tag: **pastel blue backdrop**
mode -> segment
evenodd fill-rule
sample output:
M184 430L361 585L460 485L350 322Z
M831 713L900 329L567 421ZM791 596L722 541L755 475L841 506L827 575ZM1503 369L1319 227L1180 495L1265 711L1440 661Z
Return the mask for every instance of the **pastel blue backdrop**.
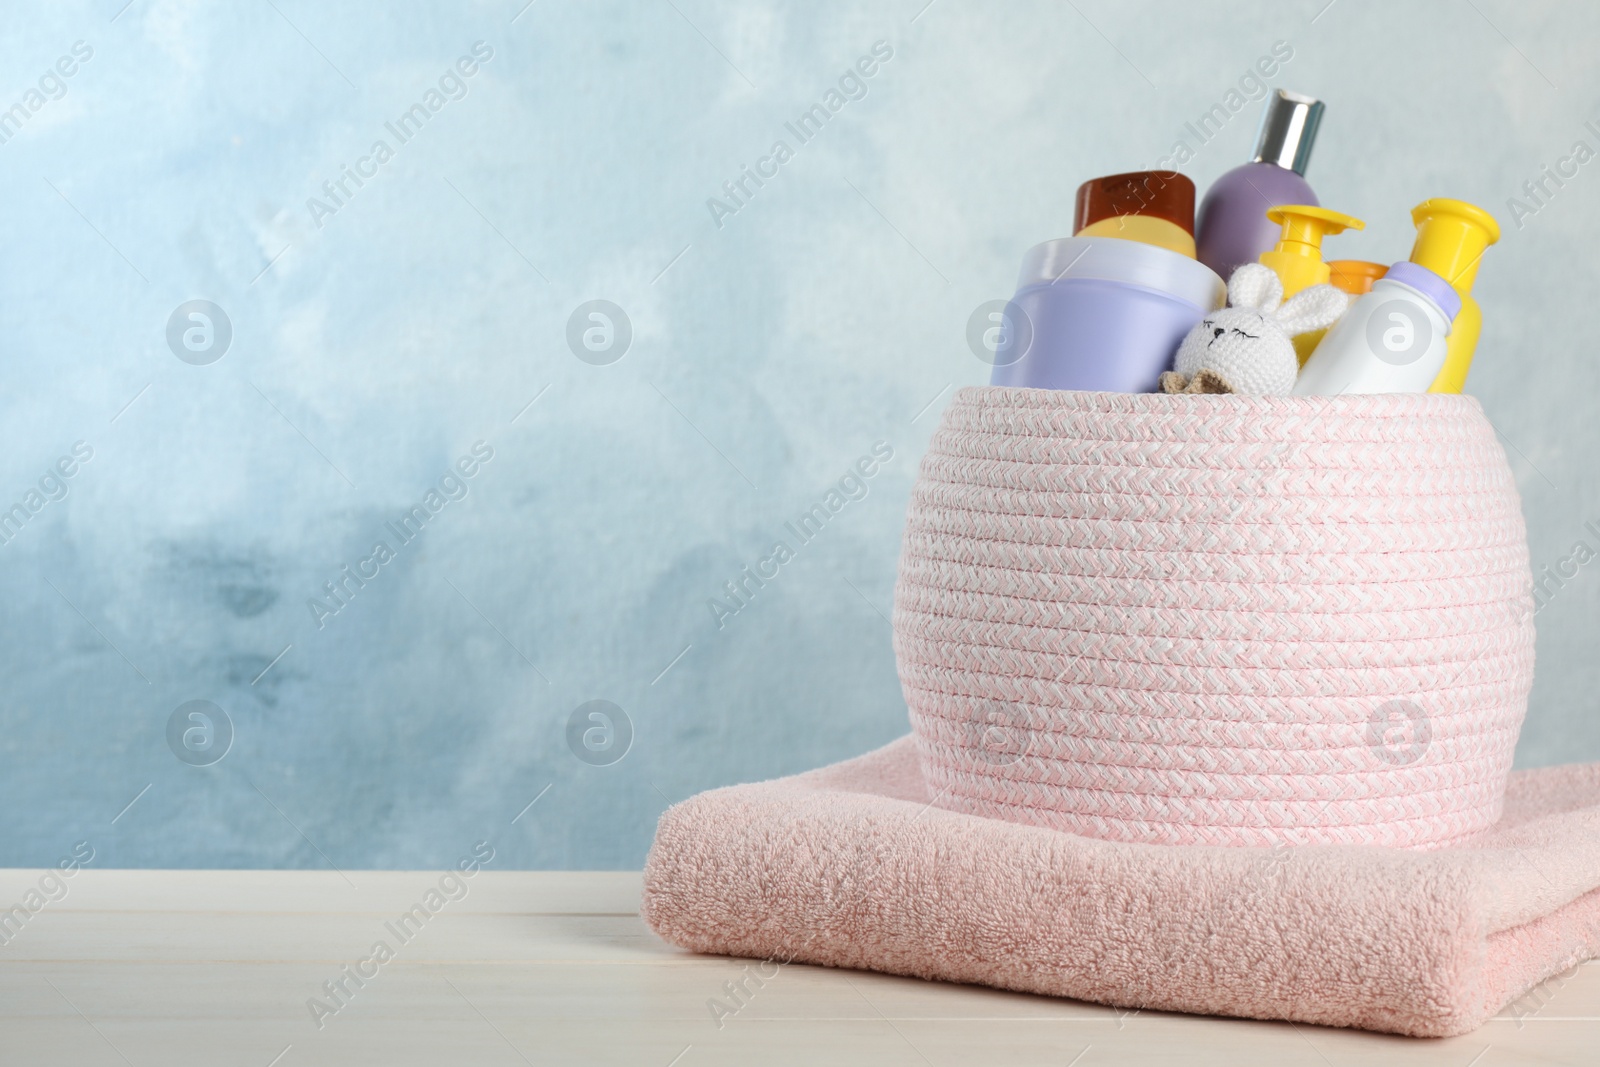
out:
M1260 103L1227 111L1228 94L1279 41L1292 52L1270 82L1323 97L1329 108L1309 174L1326 204L1368 219L1366 233L1330 240L1330 255L1393 261L1410 248L1409 206L1433 194L1484 204L1507 228L1479 275L1485 328L1470 386L1503 436L1522 490L1536 566L1559 565L1600 517L1594 327L1600 162L1574 163L1534 201L1524 187L1596 134L1600 8L1479 0L1475 5L1006 3L496 2L424 5L99 0L9 7L0 54L6 240L0 243L0 507L21 503L28 519L0 549L0 804L0 864L48 864L88 839L100 865L370 868L444 866L487 838L505 867L637 867L663 807L707 787L789 773L861 752L905 732L888 623L904 505L920 454L953 388L987 379L965 336L973 308L1008 294L1024 249L1067 232L1079 181L1156 162L1187 138L1185 170L1202 185L1248 156ZM1538 676L1518 763L1600 759L1600 563L1567 563L1573 576L1539 615ZM735 614L709 604L880 441L893 455ZM223 709L234 735L220 762L190 766L167 732L175 708L199 699ZM582 761L586 711L570 745L568 720L588 700L612 701L632 728L621 762ZM232 336L217 360L218 333L168 344L173 311L195 299L221 307ZM588 300L613 301L632 329L622 358L604 364L605 320L568 320ZM437 512L407 545L388 528L443 481ZM785 127L818 101L839 106L804 144ZM348 566L376 574L341 604L324 591ZM446 477L477 441L494 454L468 480ZM1227 120L1202 144L1186 127L1221 103ZM62 480L48 473L80 441L93 455ZM749 167L769 174L734 201L724 189ZM881 42L872 75L843 80ZM408 138L388 130L415 103Z

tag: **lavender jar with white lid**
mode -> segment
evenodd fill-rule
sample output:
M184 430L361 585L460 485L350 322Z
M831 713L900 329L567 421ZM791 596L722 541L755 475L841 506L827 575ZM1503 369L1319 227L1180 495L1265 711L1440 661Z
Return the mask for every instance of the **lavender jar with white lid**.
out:
M1132 393L1157 391L1160 374L1169 369L1182 338L1206 314L1222 306L1227 298L1223 279L1194 259L1151 244L1111 237L1075 237L1045 242L1030 249L1024 258L1016 293L1006 311L1013 324L995 351L991 385Z

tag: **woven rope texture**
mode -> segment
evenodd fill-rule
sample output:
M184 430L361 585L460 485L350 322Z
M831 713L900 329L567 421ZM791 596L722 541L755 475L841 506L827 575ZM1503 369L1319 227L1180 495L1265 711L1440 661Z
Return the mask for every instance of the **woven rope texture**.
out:
M1534 669L1531 579L1519 499L1504 455L1476 400L1460 395L1386 395L1313 398L1087 393L974 386L957 393L926 453L908 512L894 615L896 657L926 776L942 807L1119 841L1229 845L1360 843L1428 849L1466 839L1496 820Z

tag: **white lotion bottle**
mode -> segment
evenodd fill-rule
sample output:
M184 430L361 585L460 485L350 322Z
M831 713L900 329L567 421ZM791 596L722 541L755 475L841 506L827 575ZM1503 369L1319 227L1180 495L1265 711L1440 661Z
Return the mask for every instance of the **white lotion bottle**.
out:
M1392 266L1387 274L1373 283L1371 291L1357 299L1322 339L1297 377L1292 396L1427 392L1445 362L1451 323L1461 306L1461 297L1441 276L1417 264L1405 261Z

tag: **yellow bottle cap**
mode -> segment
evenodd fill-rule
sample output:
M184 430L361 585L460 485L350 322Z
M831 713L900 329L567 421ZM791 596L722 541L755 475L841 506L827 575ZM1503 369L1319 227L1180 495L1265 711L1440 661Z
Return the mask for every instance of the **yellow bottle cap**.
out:
M1362 295L1370 291L1373 282L1387 273L1388 265L1366 261L1354 260L1336 260L1327 262L1330 272L1330 282L1345 293L1353 295Z
M1194 259L1196 247L1194 237L1180 226L1164 218L1139 215L1124 215L1103 219L1084 227L1073 235L1080 237L1113 237L1131 240L1162 247Z
M1269 210L1266 215L1269 221L1280 224L1283 228L1276 251L1292 251L1302 255L1315 255L1319 258L1323 236L1341 233L1347 229L1362 230L1365 224L1363 220L1332 210L1306 205L1286 205Z
M1468 296L1474 282L1478 264L1487 248L1498 241L1501 231L1492 215L1470 203L1446 198L1431 198L1412 208L1412 218L1418 232L1410 257L1411 262L1426 267L1447 280L1463 296Z
M1283 227L1275 249L1261 255L1260 261L1274 269L1283 281L1285 299L1312 285L1328 282L1329 270L1321 259L1321 244L1325 236L1343 232L1347 229L1362 230L1365 225L1363 220L1338 212L1310 205L1282 205L1266 212L1266 219Z

